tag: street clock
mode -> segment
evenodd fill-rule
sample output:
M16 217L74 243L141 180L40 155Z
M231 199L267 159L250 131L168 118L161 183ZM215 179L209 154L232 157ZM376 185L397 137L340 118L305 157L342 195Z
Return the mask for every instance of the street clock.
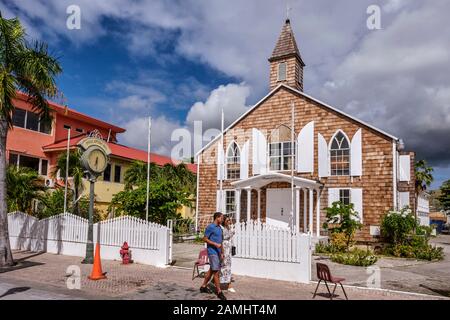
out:
M109 160L109 156L111 152L109 147L107 143L103 140L98 132L94 132L89 136L81 140L78 144L82 151L81 161L84 168L93 176L99 176L104 172L107 167Z
M102 174L105 170L108 164L108 156L103 149L97 146L91 146L86 150L84 151L81 160L84 168L92 173L98 175Z

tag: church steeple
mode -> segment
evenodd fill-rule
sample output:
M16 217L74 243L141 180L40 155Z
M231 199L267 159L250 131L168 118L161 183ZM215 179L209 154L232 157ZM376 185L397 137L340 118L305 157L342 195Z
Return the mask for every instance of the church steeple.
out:
M270 88L271 90L282 83L297 89L303 91L303 69L305 65L301 57L290 22L289 18L286 20L271 57L268 59L270 63Z

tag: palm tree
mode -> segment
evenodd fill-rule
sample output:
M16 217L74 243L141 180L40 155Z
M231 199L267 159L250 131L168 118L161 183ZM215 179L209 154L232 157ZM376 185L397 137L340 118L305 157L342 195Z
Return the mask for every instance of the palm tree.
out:
M58 61L49 54L47 45L40 42L28 43L25 38L25 31L18 18L8 19L3 18L0 11L0 248L6 251L5 255L0 256L0 267L13 265L14 263L10 247L7 220L7 196L6 179L7 173L6 144L8 131L12 126L12 114L15 108L13 101L18 89L28 95L28 101L34 108L44 123L50 123L51 119L50 108L46 99L55 97L58 93L55 81L55 77L62 71Z
M428 166L425 160L420 160L415 163L415 216L417 221L417 216L418 198L421 192L426 191L429 186L430 186L434 179L432 173L434 172L433 168Z
M147 163L140 161L133 161L126 171L124 177L125 186L125 190L132 190L133 186L137 186L146 183L147 177ZM152 162L150 165L150 176L151 180L159 178L161 174L161 168L156 164Z
M45 189L39 182L39 177L38 172L32 169L24 167L19 168L15 166L8 166L7 171L7 200L8 212L17 211L26 212L31 213L32 200L39 198L40 194L39 193Z
M69 153L69 169L68 176L72 177L73 181L72 188L73 200L73 204L72 213L79 216L79 205L77 200L82 192L82 186L83 188L82 180L84 176L84 169L81 162L81 154L79 150ZM58 157L55 169L52 174L53 177L56 177L58 171L60 172L60 176L66 178L67 153L63 153ZM63 182L67 183L66 181Z
M169 164L165 164L162 169L163 169L163 173L166 178L175 181L179 188L185 190L191 194L195 194L196 184L196 177L187 167L184 163L180 163L177 165Z

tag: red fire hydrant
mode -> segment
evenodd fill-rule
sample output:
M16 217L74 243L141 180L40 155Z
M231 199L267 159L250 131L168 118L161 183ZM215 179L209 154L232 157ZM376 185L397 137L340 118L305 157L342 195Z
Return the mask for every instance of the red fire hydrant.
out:
M132 263L131 256L131 250L130 250L127 242L124 242L124 243L121 248L120 253L120 254L122 258L122 262L123 264L127 264Z

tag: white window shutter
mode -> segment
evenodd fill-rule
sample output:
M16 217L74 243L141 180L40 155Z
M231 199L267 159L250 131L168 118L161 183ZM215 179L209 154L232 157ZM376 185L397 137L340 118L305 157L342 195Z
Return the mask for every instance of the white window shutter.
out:
M332 207L332 204L340 200L339 197L339 189L335 188L329 188L328 191L328 207Z
M224 178L224 153L223 146L221 142L218 143L217 158L217 180L223 180Z
M257 129L253 128L252 131L252 155L253 175L258 174L265 174L267 171L267 142L265 137L261 131Z
M409 207L410 205L410 193L408 192L399 192L399 209L402 209L407 206Z
M247 179L248 177L248 166L249 146L249 141L247 141L244 145L241 151L240 160L240 179Z
M411 171L410 164L410 156L408 155L401 155L400 158L400 181L405 181L409 182L411 178L410 177L410 169Z
M351 148L350 152L351 158L351 176L362 176L362 131L360 128L355 134L352 139L351 144Z
M319 133L318 136L318 164L319 178L323 177L327 177L331 174L329 172L330 170L329 161L328 150L328 146L326 141L324 137Z
M298 136L297 141L297 171L301 173L313 173L314 169L314 121L311 121L301 130Z
M217 190L216 197L216 211L221 212L225 212L225 197L223 196L225 193L226 192L222 190L222 192L219 190Z
M351 190L351 202L353 203L355 212L358 212L359 220L362 224L363 220L363 190L360 188L354 188L352 189Z

